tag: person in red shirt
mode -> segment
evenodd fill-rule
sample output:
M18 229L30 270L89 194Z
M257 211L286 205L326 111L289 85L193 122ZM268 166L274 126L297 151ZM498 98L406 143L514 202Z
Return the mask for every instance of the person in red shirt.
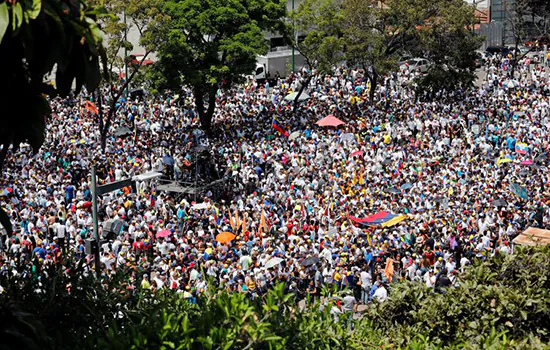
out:
M142 252L144 248L144 244L141 240L141 238L137 238L135 242L134 242L132 246L135 252L138 254Z
M430 250L429 250L425 252L425 256L429 262L430 266L433 266L435 264L435 260L436 256L434 252Z

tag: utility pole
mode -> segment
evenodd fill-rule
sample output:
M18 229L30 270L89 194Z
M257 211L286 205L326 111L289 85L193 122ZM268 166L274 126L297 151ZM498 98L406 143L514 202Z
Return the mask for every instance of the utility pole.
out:
M125 79L127 82L128 78L128 61L127 42L127 35L128 31L127 24L125 9L123 15L123 19L125 27L124 38L125 38L124 47L125 52L124 56L125 68ZM126 85L125 93L125 97L127 100L128 96L128 85Z
M98 219L97 198L98 194L97 193L97 173L96 166L93 164L92 169L91 185L92 195L92 204L93 226L93 234L95 242L94 249L95 265L96 273L99 280L101 273L100 268L99 245Z
M295 39L295 42L293 46L292 47L292 71L294 74L295 70L295 47L294 47L296 44L296 35L294 35ZM295 0L292 0L292 11L294 11L295 7Z

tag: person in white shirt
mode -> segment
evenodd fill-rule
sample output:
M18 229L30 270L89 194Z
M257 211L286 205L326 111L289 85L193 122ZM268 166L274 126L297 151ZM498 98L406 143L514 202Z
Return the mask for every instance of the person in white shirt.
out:
M371 274L367 271L361 271L360 277L361 279L361 300L363 304L366 304L368 300L369 293L372 286L372 278Z
M60 248L63 252L65 249L66 231L66 227L64 224L60 223L60 219L56 219L55 232L56 237L57 237Z
M332 276L334 272L334 271L330 265L326 265L326 266L323 270L322 274L324 279L324 283L327 284L333 283L332 282Z
M501 246L500 245L499 251L505 254L510 254L511 252L511 250L509 246L507 241L504 241Z
M428 270L423 277L427 287L430 288L434 287L433 286L432 279L433 272L430 270Z
M383 282L375 292L373 296L373 299L379 302L385 302L388 298L388 293L384 283Z

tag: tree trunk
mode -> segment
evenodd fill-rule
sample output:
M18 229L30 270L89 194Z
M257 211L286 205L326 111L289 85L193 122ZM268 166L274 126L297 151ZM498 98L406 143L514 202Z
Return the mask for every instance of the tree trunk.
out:
M216 105L216 98L217 88L216 86L212 86L208 88L208 95L209 99L208 106L205 111L205 106L204 95L207 93L198 86L195 86L194 90L196 107L202 129L204 130L207 135L211 135L212 120Z
M516 68L518 63L518 52L519 40L517 37L515 40L515 46L514 51L512 56L510 74L511 72L511 79L514 79L515 73Z
M372 71L372 75L369 76L369 79L371 83L371 87L369 93L369 98L372 104L373 102L374 104L374 100L376 89L378 82L378 75L373 66Z
M144 61L150 52L146 52L140 61L138 65L134 70L128 78L127 76L125 82L116 94L111 94L112 100L109 106L109 110L107 114L107 119L103 122L103 115L100 108L99 110L100 112L98 117L100 118L100 138L101 148L104 153L106 146L106 139L112 122L112 118L116 112L115 108L117 102L128 87L131 81L132 81L136 74L143 64ZM101 95L99 95L99 100L101 99Z
M313 77L313 75L311 72L308 77L302 82L300 89L293 102L294 104L293 109L293 113L292 113L294 116L297 110L299 99L302 94L309 84Z
M0 150L0 177L2 177L3 173L5 159L7 155L9 147L10 147L11 140L8 142L4 142L2 145L2 150Z

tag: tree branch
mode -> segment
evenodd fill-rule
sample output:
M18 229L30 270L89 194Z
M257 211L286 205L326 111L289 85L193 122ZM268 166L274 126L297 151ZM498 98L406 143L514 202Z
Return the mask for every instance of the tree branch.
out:
M146 51L144 55L138 64L129 77L126 77L125 83L122 86L117 92L110 103L109 110L107 115L107 119L105 120L102 128L100 128L100 132L102 148L106 147L106 142L105 142L108 131L112 122L112 118L115 112L116 103L120 98L129 85L147 57L150 53L150 51Z

